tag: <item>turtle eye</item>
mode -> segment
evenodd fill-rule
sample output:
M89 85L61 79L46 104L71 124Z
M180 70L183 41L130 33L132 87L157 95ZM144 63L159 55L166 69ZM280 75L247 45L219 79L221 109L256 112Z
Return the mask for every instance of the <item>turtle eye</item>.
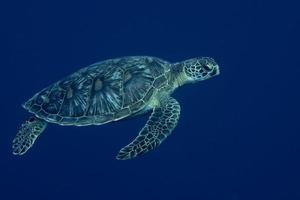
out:
M213 68L205 64L203 64L202 67L203 67L205 71L209 71Z

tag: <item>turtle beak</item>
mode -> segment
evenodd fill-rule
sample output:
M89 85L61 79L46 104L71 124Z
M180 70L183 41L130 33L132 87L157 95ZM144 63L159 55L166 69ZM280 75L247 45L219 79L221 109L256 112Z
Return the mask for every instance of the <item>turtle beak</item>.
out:
M213 76L219 75L220 74L219 67L217 64L215 67L214 65L214 68L210 75Z

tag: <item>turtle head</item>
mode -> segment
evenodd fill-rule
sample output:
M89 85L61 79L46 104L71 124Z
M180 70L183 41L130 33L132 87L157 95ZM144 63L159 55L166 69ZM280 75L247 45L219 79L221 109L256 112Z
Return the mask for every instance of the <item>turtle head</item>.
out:
M219 67L217 63L211 58L207 57L202 57L200 58L195 58L184 61L183 62L183 71L185 75L187 78L187 82L193 82L202 81L208 79L217 75L219 75Z

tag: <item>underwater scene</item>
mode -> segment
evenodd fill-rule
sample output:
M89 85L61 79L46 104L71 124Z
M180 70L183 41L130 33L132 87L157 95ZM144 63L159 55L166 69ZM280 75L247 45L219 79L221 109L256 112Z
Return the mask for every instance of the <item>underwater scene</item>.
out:
M295 1L278 1L238 0L186 1L45 1L30 0L5 2L1 14L1 97L0 172L0 200L7 200L121 200L291 200L300 200L300 128L299 124L300 98L300 59L299 48L300 23L299 4Z

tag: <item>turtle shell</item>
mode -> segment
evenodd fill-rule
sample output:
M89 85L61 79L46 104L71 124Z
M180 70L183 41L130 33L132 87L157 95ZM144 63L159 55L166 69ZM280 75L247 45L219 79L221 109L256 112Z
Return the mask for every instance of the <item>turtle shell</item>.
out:
M116 59L112 59L93 64L74 73L44 89L35 95L24 104L24 108L38 117L50 122L57 123L63 125L76 125L81 126L95 124L101 124L118 120L136 113L144 108L156 91L166 83L167 79L165 75L171 65L167 62L157 58L142 56L137 57L125 57Z

